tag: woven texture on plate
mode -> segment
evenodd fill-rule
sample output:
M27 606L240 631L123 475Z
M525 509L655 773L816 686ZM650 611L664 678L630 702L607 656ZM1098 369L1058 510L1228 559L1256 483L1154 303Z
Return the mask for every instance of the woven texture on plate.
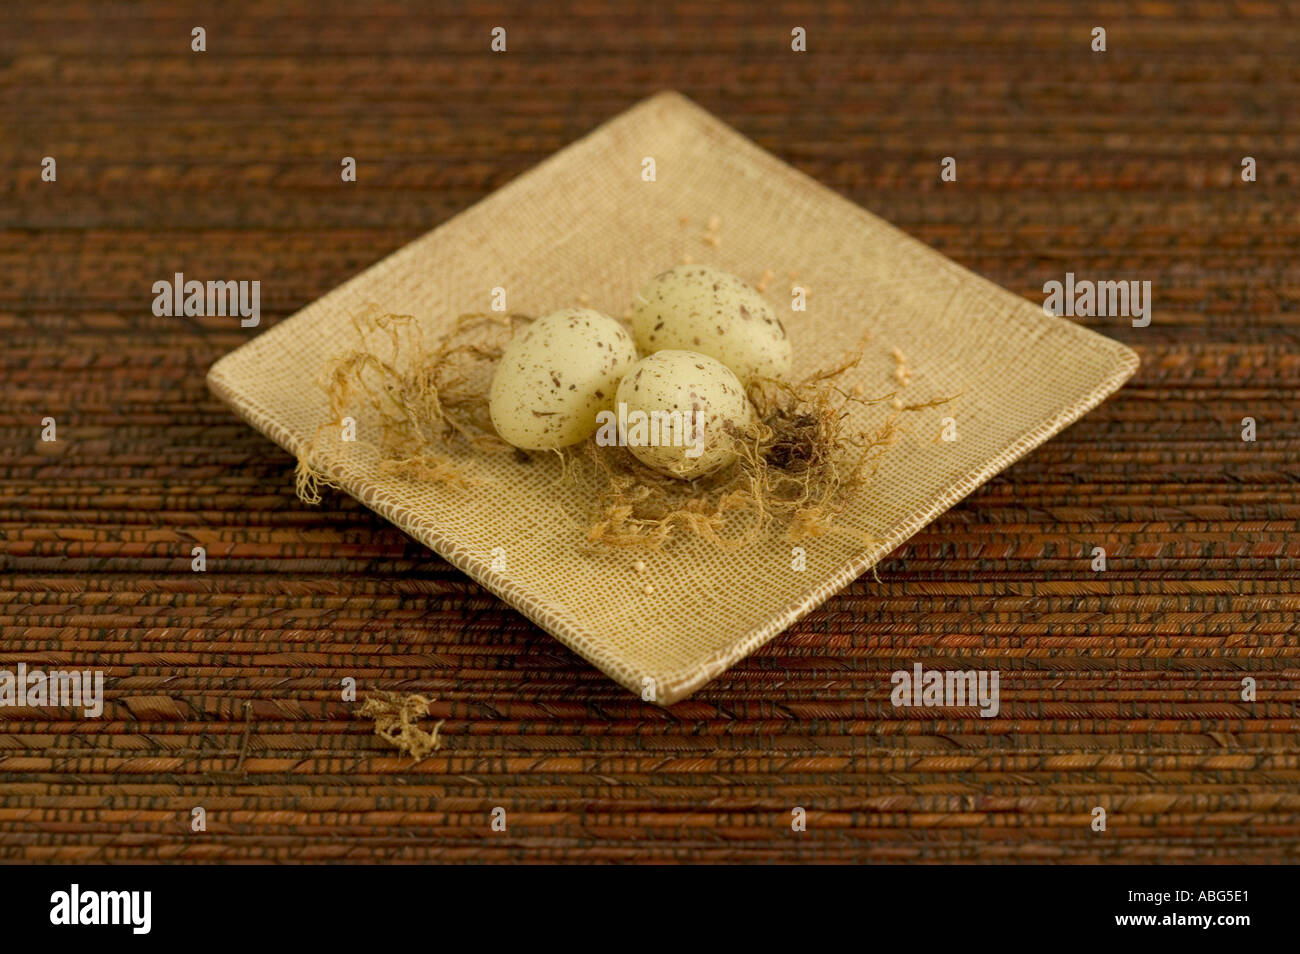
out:
M666 705L682 699L821 603L978 485L1098 404L1134 371L1138 359L1128 348L1041 310L980 278L785 165L674 92L646 100L449 222L391 256L217 363L208 375L211 387L249 422L296 455L328 416L324 395L313 385L327 361L355 344L350 317L370 305L417 317L434 331L462 312L484 310L494 287L506 288L511 309L539 315L587 296L594 308L619 316L645 279L688 256L754 280L763 271L795 276L809 298L806 312L791 311L787 282L768 292L795 345L795 375L829 365L869 334L867 356L846 382L874 396L892 391L895 348L914 369L908 401L956 396L952 403L912 417L906 434L840 520L879 541L866 548L841 534L803 542L805 567L795 570L790 543L777 538L736 553L691 540L647 557L648 571L633 577L626 551L593 556L580 549L581 533L569 515L583 504L583 491L557 483L555 469L502 456L467 461L472 491L390 477L359 447L323 462L347 491L455 564L628 688ZM699 245L701 222L720 221L717 247ZM951 417L957 440L939 440L945 417ZM642 178L647 157L655 161L654 181ZM883 424L888 408L863 413Z

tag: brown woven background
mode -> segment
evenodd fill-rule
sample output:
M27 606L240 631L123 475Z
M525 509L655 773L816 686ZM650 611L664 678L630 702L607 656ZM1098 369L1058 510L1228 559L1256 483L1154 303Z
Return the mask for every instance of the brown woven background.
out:
M245 12L167 3L0 6L0 473L0 667L106 667L110 697L102 720L0 707L0 859L13 861L460 860L1296 861L1300 854L1300 535L1300 352L1296 351L1300 284L1300 41L1295 12L1280 4L1110 4L1086 13L1064 4L920 1L892 14L882 8L656 4L633 14L598 5L476 4L474 12L406 5L267 3ZM150 285L172 274L262 280L264 326L284 317L651 92L674 86L773 152L978 272L1038 302L1043 281L1064 276L1151 279L1157 312L1146 330L1117 319L1081 319L1140 351L1144 366L1120 395L981 490L791 631L671 711L643 704L379 518L341 496L314 510L293 498L291 459L224 410L203 385L207 366L251 335L229 319L155 319ZM446 746L417 765L382 746L337 693L345 675L362 685L435 694ZM1002 671L1001 717L891 707L889 673L914 664ZM493 25L508 27L509 54L487 52ZM339 182L340 156L358 157L360 182ZM793 25L808 28L810 53L788 52ZM939 183L938 160L957 157L959 182ZM208 53L189 53L192 26L208 28ZM1091 26L1108 28L1108 53L1089 51ZM208 573L189 571L194 544L208 547ZM58 419L59 443L39 442L43 416ZM1259 160L1259 182L1239 181L1243 155ZM39 181L43 155L58 159L58 183ZM1092 806L1108 808L1109 831L1090 831ZM790 832L791 807L808 809L808 832ZM1244 415L1259 420L1258 443L1239 440ZM1242 676L1259 680L1259 701L1240 701ZM1110 552L1106 574L1088 569L1096 545ZM190 832L190 810L207 809L208 832ZM490 831L495 806L507 809L509 831Z

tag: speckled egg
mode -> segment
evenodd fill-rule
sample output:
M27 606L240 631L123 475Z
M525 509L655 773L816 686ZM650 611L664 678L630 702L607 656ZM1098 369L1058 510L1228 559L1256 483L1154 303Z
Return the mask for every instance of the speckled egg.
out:
M664 349L681 349L695 351L713 357L731 369L745 385L756 376L787 378L791 368L791 347L782 324L759 292L732 274L699 265L677 266L654 277L638 294L631 311L631 323L638 348L647 355Z
M732 371L714 358L697 352L673 349L658 351L635 364L621 381L617 391L621 435L630 452L648 466L663 473L685 479L695 478L727 465L735 459L733 444L727 433L727 425L742 427L751 421L752 409L741 383Z
M489 391L489 410L494 427L503 440L521 449L552 449L580 443L596 430L598 412L612 408L618 383L637 358L633 337L616 321L590 308L562 309L537 320L508 343L496 368Z

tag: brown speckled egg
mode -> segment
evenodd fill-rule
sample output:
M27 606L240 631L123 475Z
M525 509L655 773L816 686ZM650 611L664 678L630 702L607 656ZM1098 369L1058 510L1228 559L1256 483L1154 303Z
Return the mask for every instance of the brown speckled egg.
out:
M665 349L691 350L713 357L731 369L745 385L757 376L785 379L791 371L791 346L781 323L760 293L732 274L699 265L683 265L657 275L640 290L631 310L631 323L639 350L646 355Z
M616 321L590 308L567 308L538 319L506 345L489 389L489 410L494 427L503 440L521 449L552 449L580 443L596 430L598 412L612 408L619 381L637 358L633 337Z
M622 432L629 451L650 468L688 480L726 466L736 458L727 430L728 423L738 428L751 422L752 408L739 379L724 364L702 353L680 350L662 350L634 364L619 385L617 393L621 419L627 423ZM657 443L647 443L657 437Z

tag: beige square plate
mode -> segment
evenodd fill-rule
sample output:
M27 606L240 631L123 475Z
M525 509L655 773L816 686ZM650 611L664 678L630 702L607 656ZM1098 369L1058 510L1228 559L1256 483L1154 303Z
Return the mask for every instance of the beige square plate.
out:
M893 391L894 347L913 367L908 402L961 393L952 404L907 415L908 433L886 456L871 485L853 499L842 521L880 540L866 549L839 536L805 542L804 568L796 571L790 543L777 540L733 554L694 541L644 558L649 568L637 576L627 553L584 554L565 515L565 490L545 468L520 464L509 455L486 456L475 474L480 489L471 492L392 479L361 455L329 467L346 491L437 552L630 690L665 705L686 697L810 611L980 484L1093 408L1134 372L1138 359L1130 349L1038 308L954 263L778 160L676 93L663 93L637 105L445 224L390 256L217 362L208 373L209 387L251 424L294 455L328 416L325 397L314 383L324 363L353 343L349 316L372 303L438 327L460 313L488 310L493 287L506 288L510 310L536 314L574 304L581 294L606 314L622 316L642 282L687 256L755 281L767 269L776 274L766 292L794 341L795 374L826 366L869 331L868 357L852 373L870 397ZM790 272L808 292L806 312L791 310ZM720 219L716 243L702 241L705 221ZM957 440L938 440L949 416ZM654 181L642 176L652 157ZM865 414L889 414L886 404Z

